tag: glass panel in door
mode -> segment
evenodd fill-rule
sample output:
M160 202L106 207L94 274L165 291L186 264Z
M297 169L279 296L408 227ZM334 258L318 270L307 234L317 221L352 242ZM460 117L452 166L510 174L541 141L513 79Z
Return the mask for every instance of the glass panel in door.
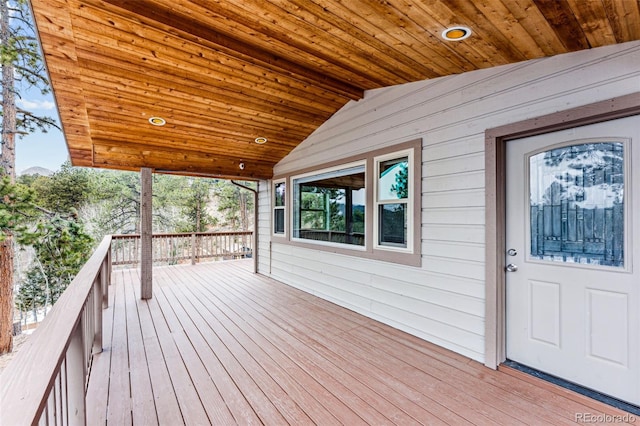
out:
M601 265L624 268L624 145L620 142L596 142L560 147L529 156L530 222L530 258L556 262Z

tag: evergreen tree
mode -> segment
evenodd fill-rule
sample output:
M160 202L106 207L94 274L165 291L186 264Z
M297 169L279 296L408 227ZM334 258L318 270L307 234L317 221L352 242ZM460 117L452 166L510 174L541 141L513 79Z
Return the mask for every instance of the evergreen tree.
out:
M188 178L187 185L182 202L183 207L182 212L184 216L184 221L178 228L178 232L204 232L212 225L216 225L218 221L208 212L207 207L211 201L212 189L216 181L211 179L199 178Z
M39 269L30 269L26 274L26 278L21 284L15 298L15 305L22 313L31 311L34 319L37 323L38 319L38 310L47 305L47 293L48 285L46 278ZM43 281L46 285L42 285Z
M19 293L19 304L26 306L44 306L53 305L68 286L89 257L93 247L93 240L84 230L82 223L74 216L65 217L58 213L51 215L47 215L46 220L39 220L31 244L35 251L35 260L34 264L27 273L27 290Z
M108 234L139 234L140 208L140 174L133 172L111 171L102 171L91 174L91 200L98 211L95 219L96 237L101 237ZM192 190L189 186L187 177L155 174L153 178L153 232L174 232L187 226L184 217L185 210L184 203L193 197Z
M408 198L408 191L409 187L408 180L408 163L404 162L399 165L400 168L395 177L395 183L391 187L391 191L396 193L399 199L403 199Z
M91 198L93 203L99 210L96 216L95 223L98 235L117 234L134 234L139 232L140 206L140 179L139 174L132 172L104 171L96 174L91 184L92 190Z
M40 308L53 305L89 257L93 244L92 240L84 230L82 223L78 219L74 205L59 204L56 211L51 211L37 205L38 195L46 200L52 197L51 192L58 191L55 175L46 179L52 181L52 185L45 185L40 188L41 193L37 194L35 190L22 184L11 184L9 176L4 176L0 182L0 228L2 232L0 239L4 237L9 229L17 243L23 246L30 246L34 249L35 259L24 280L16 297L16 306L22 309L36 310ZM69 188L70 195L83 192L76 188ZM37 183L38 179L31 182Z
M19 239L24 238L28 235L28 224L30 220L35 214L34 210L35 194L32 190L24 185L12 183L10 177L5 175L0 178L0 241L5 240L17 233Z
M52 126L56 126L55 121L47 117L41 117L16 106L16 99L19 95L19 89L25 90L34 87L45 93L49 90L49 84L40 55L32 20L29 14L29 8L26 0L0 0L0 58L2 93L0 117L2 121L0 163L0 174L8 175L10 184L15 182L15 138L17 134L31 133L36 129L45 131ZM13 293L13 229L3 228L4 234L0 242L0 355L12 351Z
M240 230L245 231L249 230L249 213L253 208L253 197L249 192L238 187L227 181L218 181L215 186L214 192L218 200L218 211L222 213L224 219L223 226L231 228L231 230ZM254 185L253 183L243 182L246 186Z
M43 208L54 212L68 214L79 211L82 206L89 200L90 192L90 187L89 172L83 168L72 167L70 163L66 162L61 167L61 169L50 176L37 176L31 183L31 188L35 191L38 203Z

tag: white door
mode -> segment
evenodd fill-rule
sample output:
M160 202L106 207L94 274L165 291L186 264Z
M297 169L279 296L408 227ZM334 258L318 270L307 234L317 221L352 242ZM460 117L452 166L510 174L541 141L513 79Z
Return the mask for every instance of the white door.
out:
M507 200L506 257L507 357L511 360L640 406L640 116L625 118L507 142Z

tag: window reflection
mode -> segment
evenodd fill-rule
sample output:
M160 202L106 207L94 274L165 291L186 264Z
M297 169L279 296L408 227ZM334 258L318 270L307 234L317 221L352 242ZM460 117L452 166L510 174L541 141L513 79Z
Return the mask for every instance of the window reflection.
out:
M356 167L299 179L294 179L293 184L295 200L294 211L294 237L336 243L364 246L365 242L365 198L366 194L364 165Z
M530 157L530 245L532 258L563 262L604 265L619 267L624 267L624 148L621 142L602 142L576 145L546 151Z

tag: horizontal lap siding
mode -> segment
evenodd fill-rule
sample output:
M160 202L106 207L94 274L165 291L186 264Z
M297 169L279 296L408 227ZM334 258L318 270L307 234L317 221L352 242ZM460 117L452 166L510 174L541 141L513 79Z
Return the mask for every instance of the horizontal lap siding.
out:
M422 268L415 268L290 246L272 238L271 254L261 253L261 272L270 273L275 278L480 361L484 356L484 133L486 129L640 91L640 43L635 42L596 49L367 92L364 99L347 105L276 166L275 174L280 175L418 138L423 140L421 236ZM269 196L262 191L260 213L270 215ZM268 250L269 230L261 229L261 250ZM260 226L269 226L270 222L262 220Z

